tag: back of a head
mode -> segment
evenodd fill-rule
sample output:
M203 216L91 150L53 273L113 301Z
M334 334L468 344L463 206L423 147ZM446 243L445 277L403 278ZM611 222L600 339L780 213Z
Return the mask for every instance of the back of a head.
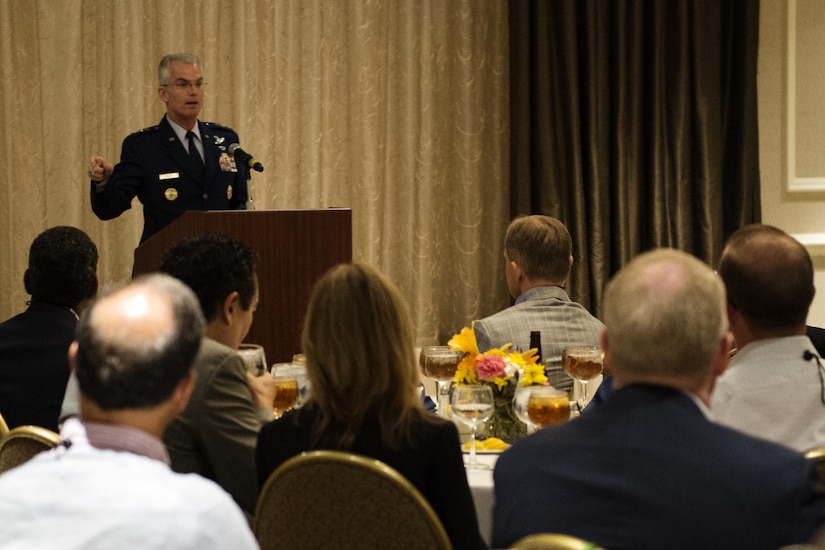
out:
M804 246L782 230L768 225L755 224L745 226L734 233L728 240L721 256L718 271L726 286L728 302L741 312L747 322L752 328L765 331L799 328L804 327L814 294L814 272L811 258Z
M257 254L242 241L224 234L204 234L187 238L179 242L165 252L161 262L160 271L176 278L188 285L196 295L200 303L202 311L207 320L212 320L217 316L226 297L234 291L239 293L241 306L248 311L255 293L257 284L256 280Z
M613 371L618 376L667 376L689 378L700 376L710 368L721 341L727 333L724 286L721 280L707 265L687 253L671 249L659 249L638 256L618 273L608 284L605 291L603 317L607 332Z
M562 222L553 217L540 215L521 216L513 220L507 230L505 237L505 250L509 260L517 262L528 278L534 281L544 281L563 282L568 278L570 267L569 259L572 254L572 242L569 232Z
M86 233L77 228L66 226L58 226L46 230L36 237L30 246L28 267L25 277L26 290L32 295L32 302L44 302L59 306L75 308L82 301L93 296L96 289L96 277L98 257L98 249Z
M77 329L78 350L75 369L81 392L103 410L115 410L153 407L163 402L171 396L176 386L188 373L199 347L204 327L204 321L194 294L180 281L162 274L153 274L138 278L126 285L105 291L82 316Z
M306 355L308 374L313 390L313 400L324 414L343 422L358 422L369 412L401 411L419 404L415 395L418 377L413 355L413 329L406 305L400 293L392 283L373 268L361 263L334 266L317 282L309 303L302 336L303 349Z

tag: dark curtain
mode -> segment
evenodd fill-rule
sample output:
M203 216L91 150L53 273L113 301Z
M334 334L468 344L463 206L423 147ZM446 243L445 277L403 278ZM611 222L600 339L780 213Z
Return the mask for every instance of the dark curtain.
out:
M760 221L756 80L759 10L759 0L510 0L511 83L511 214L549 214L565 222L573 238L575 263L568 286L570 295L598 316L602 290L609 277L639 253L661 246L685 250L714 265L729 234L742 225Z

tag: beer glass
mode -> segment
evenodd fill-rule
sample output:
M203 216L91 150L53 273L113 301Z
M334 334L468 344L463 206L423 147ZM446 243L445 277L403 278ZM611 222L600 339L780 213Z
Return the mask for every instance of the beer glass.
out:
M423 374L436 380L437 386L437 408L440 415L448 418L447 409L449 398L450 384L455 375L457 368L465 355L462 351L452 349L448 346L426 346L421 348L419 363Z

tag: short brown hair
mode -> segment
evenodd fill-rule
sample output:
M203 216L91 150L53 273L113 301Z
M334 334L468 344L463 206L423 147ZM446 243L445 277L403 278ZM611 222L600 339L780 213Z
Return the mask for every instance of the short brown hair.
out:
M771 330L791 328L805 323L814 294L813 265L810 256L804 246L782 230L769 225L754 224L741 227L728 240L721 256L718 271L726 286L728 302L741 312L750 327L762 330Z
M517 217L513 220L507 230L505 237L505 251L509 261L517 262L528 278L535 281L540 280L558 282L567 280L570 269L569 259L572 254L572 241L568 230L560 220L549 216L539 215Z

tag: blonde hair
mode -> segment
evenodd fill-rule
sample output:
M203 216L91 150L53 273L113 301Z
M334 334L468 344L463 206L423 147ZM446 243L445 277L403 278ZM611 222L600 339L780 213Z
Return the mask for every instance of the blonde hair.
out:
M376 270L363 263L339 264L329 271L317 282L310 300L302 334L302 341L312 393L309 405L316 409L315 438L342 449L351 447L365 419L373 415L377 416L383 443L391 448L398 448L412 441L412 427L415 421L431 417L424 409L416 394L419 378L414 352L413 327L406 304L397 288Z
M606 285L603 319L606 327L613 369L618 374L690 377L699 376L710 367L721 340L727 333L727 321L724 285L718 275L707 265L687 253L671 249L660 249L637 256Z

